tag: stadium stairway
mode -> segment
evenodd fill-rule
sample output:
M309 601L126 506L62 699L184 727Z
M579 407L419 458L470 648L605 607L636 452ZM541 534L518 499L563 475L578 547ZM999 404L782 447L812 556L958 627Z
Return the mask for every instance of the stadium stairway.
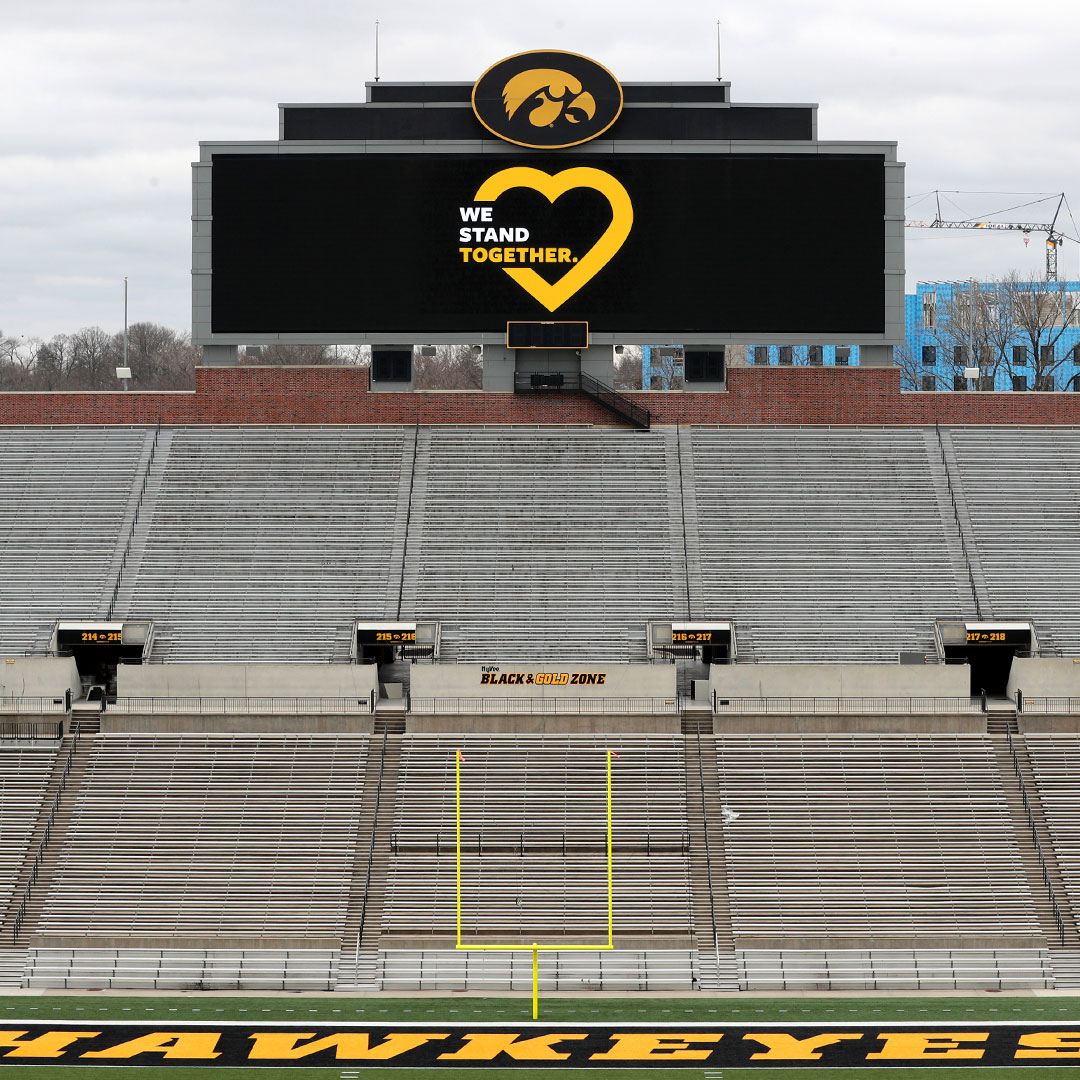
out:
M11 904L0 926L0 941L25 946L32 937L46 897L53 872L71 820L71 810L90 757L94 738L84 735L79 738L72 757L71 766L65 775L66 758L72 745L72 737L65 738L56 757L33 832L27 845L25 858L15 882ZM36 857L44 839L43 858L36 881L30 890L25 919L16 938L15 933L15 916L32 874ZM50 818L54 804L57 811L50 824Z
M353 866L353 876L338 959L336 991L370 991L380 989L379 964L379 947L389 862L389 852L402 750L400 737L383 734L378 751L372 746L368 755L357 835L357 848Z
M960 582L967 578L971 591L971 602L975 613L989 617L991 610L985 578L974 539L969 511L957 469L955 449L947 431L926 428L923 433L926 446L929 478L938 502L955 577Z
M684 739L687 821L690 839L690 877L692 900L692 916L700 989L710 991L736 991L740 989L723 851L723 834L719 827L710 828L710 822L718 823L722 812L715 785L707 781L717 775L715 738L703 738L699 734Z
M1035 912L1045 939L1051 946L1080 945L1076 922L1068 906L1067 897L1057 860L1047 827L1046 819L1024 740L1003 734L991 736L992 751L999 770L1012 825L1018 841L1023 869L1028 882ZM1061 912L1065 937L1063 942L1055 915L1055 904Z
M158 428L145 446L139 465L141 479L133 488L117 538L117 542L113 557L111 575L114 585L110 600L103 597L103 610L99 610L99 616L110 620L119 604L126 606L130 598L130 584L136 580L140 563L153 517L155 504L162 485L173 435L173 430ZM124 586L125 579L129 583L126 592Z

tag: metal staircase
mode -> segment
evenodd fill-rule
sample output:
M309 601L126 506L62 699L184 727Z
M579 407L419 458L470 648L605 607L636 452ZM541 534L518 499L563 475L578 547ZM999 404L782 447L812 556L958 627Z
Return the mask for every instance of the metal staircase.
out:
M543 374L516 372L514 386L515 393L546 393L567 391L579 393L594 401L626 423L639 430L649 430L651 423L651 415L648 409L635 403L632 399L597 379L585 373L562 372Z

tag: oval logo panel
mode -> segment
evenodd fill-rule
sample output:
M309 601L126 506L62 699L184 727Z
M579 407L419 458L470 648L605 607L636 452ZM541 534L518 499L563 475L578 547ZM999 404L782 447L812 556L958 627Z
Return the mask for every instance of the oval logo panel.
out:
M538 149L557 149L580 145L606 132L620 115L623 105L622 89L617 79L599 63L579 54L550 50L542 50L515 55L493 65L475 83L472 95L474 113L484 127L498 137L520 146Z

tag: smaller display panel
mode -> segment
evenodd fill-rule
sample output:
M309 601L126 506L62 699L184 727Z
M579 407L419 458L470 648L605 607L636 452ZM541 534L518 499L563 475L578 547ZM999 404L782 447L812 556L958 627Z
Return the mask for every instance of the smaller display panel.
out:
M399 627L357 627L357 645L362 646L374 646L412 644L416 642L416 629L403 629Z
M123 628L121 623L80 623L78 624L62 624L57 628L56 641L58 650L101 646L115 647L123 643Z
M966 633L966 645L971 646L989 646L1012 647L1023 649L1030 648L1032 635L1030 627L968 626Z

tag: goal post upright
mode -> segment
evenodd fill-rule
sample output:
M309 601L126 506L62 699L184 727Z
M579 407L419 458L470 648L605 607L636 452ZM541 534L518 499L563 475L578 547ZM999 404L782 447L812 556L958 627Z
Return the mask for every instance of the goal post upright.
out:
M489 951L527 951L532 953L533 961L532 1011L534 1020L538 1015L538 953L542 951L596 951L613 949L613 834L611 749L605 750L607 891L607 944L543 944L533 943L529 945L503 944L462 944L461 783L462 754L459 748L455 753L455 841L456 901L456 948Z

